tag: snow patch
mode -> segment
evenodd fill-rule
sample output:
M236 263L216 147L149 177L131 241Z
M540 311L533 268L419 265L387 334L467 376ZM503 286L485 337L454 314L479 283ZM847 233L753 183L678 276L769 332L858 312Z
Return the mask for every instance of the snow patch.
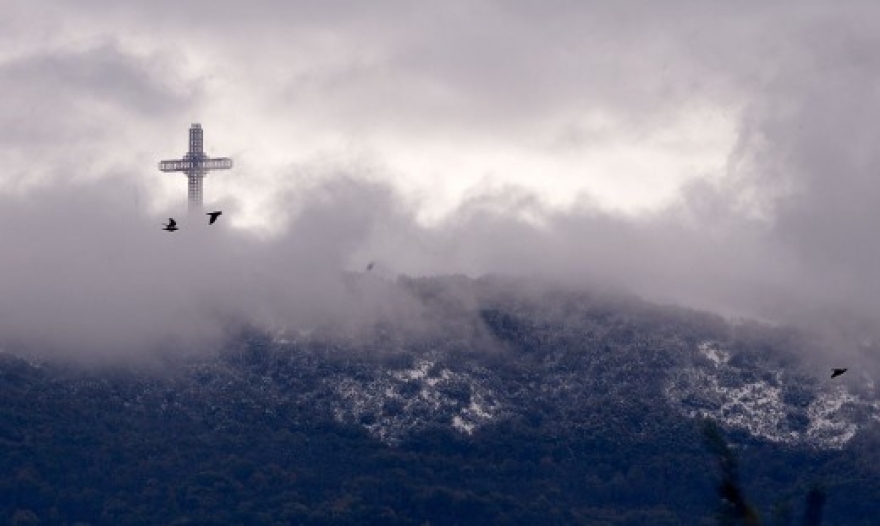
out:
M858 428L855 423L846 419L846 415L842 410L846 404L858 404L859 398L849 393L842 387L838 387L835 391L828 393L821 393L806 411L810 417L810 425L807 431L808 436L817 441L829 443L832 447L841 448L854 437ZM874 418L879 417L875 413Z
M470 434L480 426L493 419L501 409L494 393L469 372L456 372L438 366L434 361L420 360L411 369L381 372L373 378L363 379L348 376L336 377L334 390L339 400L333 412L337 421L360 424L371 434L381 440L391 444L399 442L409 432L432 423L450 425L459 432Z
M707 358L717 367L721 366L728 363L730 359L730 353L722 349L712 342L703 342L698 345L698 350L703 356Z
M777 370L770 374L758 366L734 366L730 364L731 353L711 341L698 344L695 355L707 358L710 365L696 361L690 366L671 372L665 390L666 399L689 417L712 418L727 427L742 429L757 437L775 442L810 445L824 449L841 449L854 437L858 429L857 415L867 413L870 418L880 421L880 403L867 401L839 386L831 390L823 390L818 384L814 387L803 384L812 380L800 377L789 377Z
M452 420L452 426L457 430L464 433L470 435L474 431L475 425L466 421L459 415L455 415Z

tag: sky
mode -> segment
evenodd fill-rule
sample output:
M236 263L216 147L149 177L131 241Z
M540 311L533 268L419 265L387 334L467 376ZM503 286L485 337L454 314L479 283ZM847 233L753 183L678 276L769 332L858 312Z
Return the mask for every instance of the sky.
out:
M875 227L880 219L880 161L875 147L880 111L880 8L871 2L654 2L524 1L208 1L13 0L0 4L0 304L3 338L50 347L132 349L217 336L231 317L250 316L273 326L307 325L322 315L374 311L409 312L411 305L391 292L358 292L354 302L338 271L361 270L372 260L382 276L497 273L554 279L571 287L622 286L648 298L778 322L853 315L873 325L880 321L880 256ZM185 177L157 171L156 162L185 154L189 124L202 123L208 155L233 157L236 168L207 176L205 206L225 211L217 228L208 231L185 219ZM168 216L178 217L184 229L172 235L158 229Z

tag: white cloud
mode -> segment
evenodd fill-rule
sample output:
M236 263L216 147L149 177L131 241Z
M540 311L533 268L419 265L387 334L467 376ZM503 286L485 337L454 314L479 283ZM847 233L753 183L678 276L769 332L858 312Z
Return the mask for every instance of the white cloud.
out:
M243 242L271 262L254 287L285 291L284 257L309 260L313 268L341 269L367 258L400 272L505 272L552 277L577 283L615 280L654 297L770 316L787 316L804 307L847 309L877 318L880 252L873 241L879 218L876 147L878 8L862 1L834 7L822 2L767 4L528 2L172 2L128 3L95 0L76 3L46 1L0 7L0 88L0 158L3 197L11 245L46 256L46 268L7 267L6 271L46 294L96 277L90 269L104 265L77 253L79 245L99 254L127 241L137 226L114 216L156 217L183 204L184 179L157 172L155 162L183 154L190 122L203 123L208 154L234 157L237 169L208 177L205 200L231 212L223 218L240 227L264 227L262 239ZM62 240L62 253L79 264L69 284L45 247L29 245L26 237L37 231ZM114 235L96 236L78 226L58 230L32 216L51 217L55 207L87 223L116 224ZM286 318L284 294L270 301L271 315ZM83 314L60 303L48 312ZM331 278L292 283L331 285ZM105 187L82 194L69 189ZM68 205L58 192L72 192Z

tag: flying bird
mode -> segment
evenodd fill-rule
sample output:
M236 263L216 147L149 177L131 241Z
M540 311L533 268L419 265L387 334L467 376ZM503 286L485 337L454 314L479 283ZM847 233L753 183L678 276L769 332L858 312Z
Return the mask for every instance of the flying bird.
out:
M171 232L178 230L178 227L176 226L176 222L173 218L169 218L169 223L166 225L164 225L163 230Z
M213 211L215 212L210 212L206 214L210 217L209 221L209 225L214 223L217 219L222 213L222 211Z
M371 271L374 267L374 262L370 262L367 266L366 269L367 271Z
M836 377L844 374L848 369L844 368L834 368L833 370L832 368L832 373L831 378L835 378Z

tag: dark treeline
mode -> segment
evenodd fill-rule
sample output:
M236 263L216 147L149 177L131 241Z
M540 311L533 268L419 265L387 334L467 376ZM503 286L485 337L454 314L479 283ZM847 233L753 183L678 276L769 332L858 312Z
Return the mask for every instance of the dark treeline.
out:
M717 493L720 498L720 504L717 513L718 522L723 526L758 526L762 524L759 513L746 497L740 477L737 455L726 442L721 431L713 421L707 421L703 428L704 440L709 451L715 456L720 477L717 487ZM826 493L823 487L814 486L807 492L804 503L802 526L821 526ZM792 526L792 512L790 502L785 502L776 506L773 513L773 524L779 526Z
M628 418L650 418L661 432L649 437L620 435L610 428L556 425L536 408L486 427L469 436L443 426L428 426L392 447L368 435L361 426L339 423L306 399L275 405L270 412L247 393L219 393L208 377L200 399L169 384L120 377L81 384L19 362L5 362L0 407L0 514L9 524L267 524L565 524L656 525L715 524L718 517L714 455L704 447L698 424L650 410ZM788 451L769 445L754 444L745 453L741 474L731 460L725 469L739 477L723 489L725 499L747 515L753 513L744 495L756 495L759 507L801 508L805 491L801 488L822 473L836 516L827 516L824 525L871 525L867 503L880 493L880 484L851 454ZM811 495L808 509L821 510L824 493ZM259 384L262 373L241 381ZM218 416L220 402L227 405L223 419Z

